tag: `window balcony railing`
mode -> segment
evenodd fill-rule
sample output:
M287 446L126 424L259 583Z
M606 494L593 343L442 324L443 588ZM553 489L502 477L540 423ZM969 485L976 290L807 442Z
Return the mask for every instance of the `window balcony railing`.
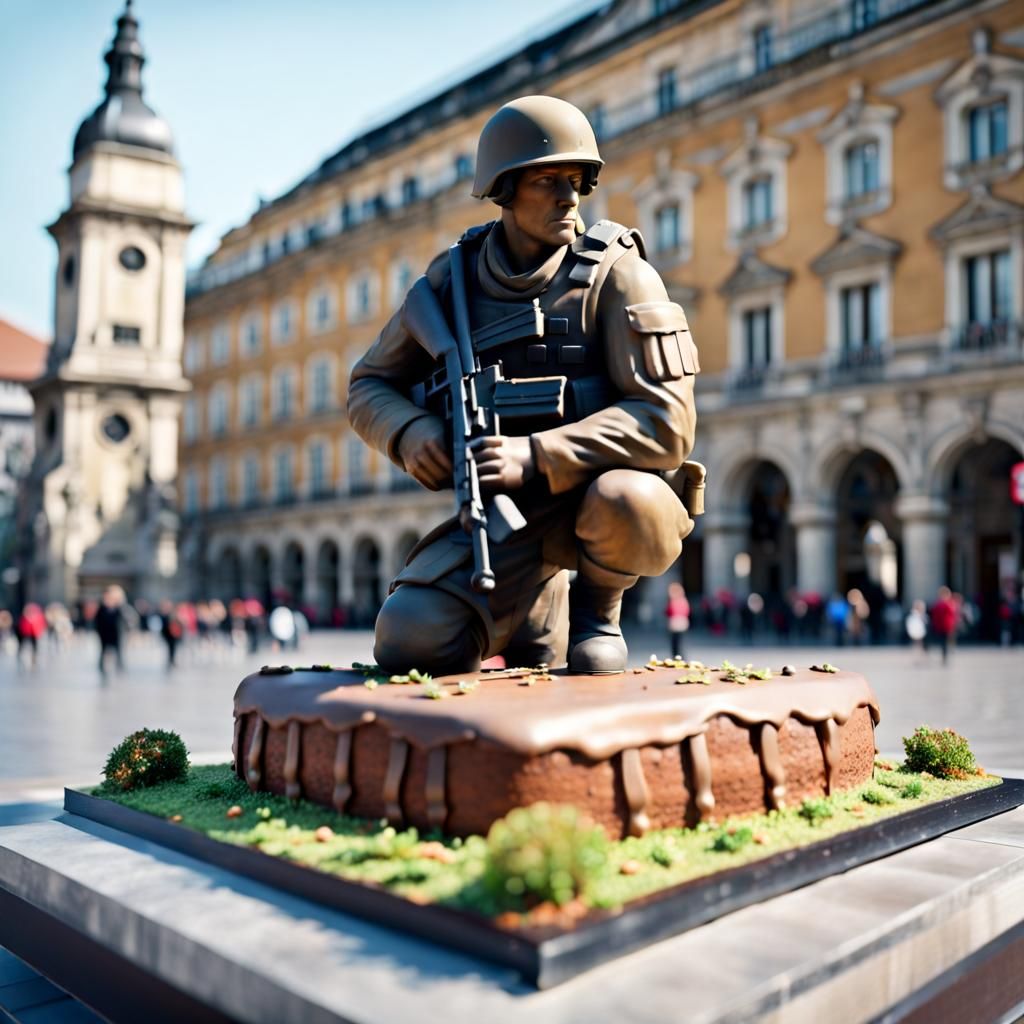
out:
M729 379L729 389L735 396L753 396L762 392L772 375L772 367L763 364L743 367L733 372Z
M840 384L856 381L878 379L883 373L888 360L887 346L881 342L875 342L845 349L834 356L828 366L828 376L832 382Z
M1008 318L999 318L985 322L977 321L964 324L953 332L953 348L960 352L993 352L1010 351L1018 349L1021 343L1021 327Z

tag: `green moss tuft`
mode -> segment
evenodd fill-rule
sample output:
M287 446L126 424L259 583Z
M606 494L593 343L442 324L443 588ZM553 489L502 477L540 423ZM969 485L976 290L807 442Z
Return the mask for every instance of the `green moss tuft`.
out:
M827 798L817 798L815 799L805 799L802 803L798 812L800 816L813 825L833 816L833 808Z
M172 731L142 729L123 739L109 755L104 770L106 785L125 791L183 779L186 775L189 767L188 752L180 736Z
M526 808L516 809L492 825L487 838L487 859L483 882L498 905L510 909L517 909L537 903L550 901L561 907L586 893L607 863L608 843L604 832L572 806L538 803Z
M900 795L903 799L918 799L922 794L924 789L923 784L920 779L913 779L901 790Z
M912 735L903 739L906 757L903 769L908 772L927 772L939 778L964 779L977 772L976 760L966 739L950 729L934 730L926 726L919 726Z
M894 802L892 798L878 789L865 789L861 794L861 799L866 803L878 806Z
M753 830L745 826L738 828L725 828L715 836L711 848L716 852L734 853L741 850L753 841Z

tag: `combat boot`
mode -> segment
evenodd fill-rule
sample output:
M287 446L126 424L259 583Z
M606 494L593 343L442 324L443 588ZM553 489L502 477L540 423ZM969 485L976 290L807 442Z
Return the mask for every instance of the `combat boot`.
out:
M624 671L627 663L627 648L620 626L621 605L624 591L636 584L638 577L605 569L580 552L577 577L570 587L570 601L569 672L584 674L610 674Z

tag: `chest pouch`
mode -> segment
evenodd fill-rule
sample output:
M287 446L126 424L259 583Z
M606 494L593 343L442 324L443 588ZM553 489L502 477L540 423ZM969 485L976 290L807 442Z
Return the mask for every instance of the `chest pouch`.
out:
M645 368L648 375L653 381L672 381L699 373L697 351L690 334L684 312L679 304L669 301L658 301L633 304L625 308L630 327L640 336Z

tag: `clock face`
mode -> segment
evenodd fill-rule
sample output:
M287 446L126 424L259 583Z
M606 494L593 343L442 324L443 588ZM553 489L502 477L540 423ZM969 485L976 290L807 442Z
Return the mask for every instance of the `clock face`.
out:
M123 249L119 255L119 260L121 264L125 269L133 272L141 270L144 267L146 260L144 253L137 247L131 246Z
M115 413L106 417L102 424L102 429L104 436L114 443L119 443L129 436L131 430L129 422L123 415Z

